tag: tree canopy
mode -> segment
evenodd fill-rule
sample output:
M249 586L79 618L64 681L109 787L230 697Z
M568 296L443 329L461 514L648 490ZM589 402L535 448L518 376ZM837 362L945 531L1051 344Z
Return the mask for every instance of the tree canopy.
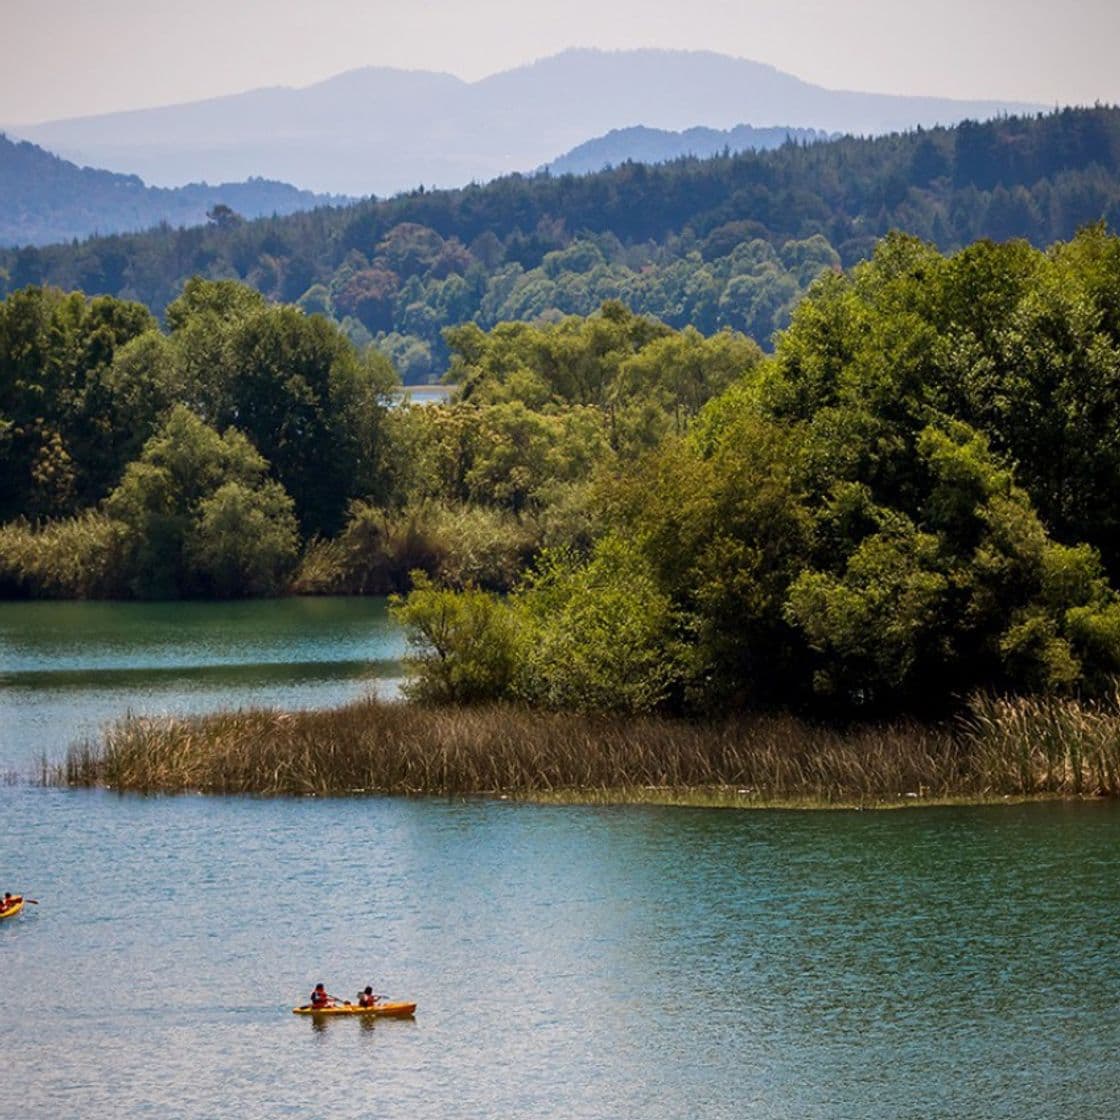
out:
M676 329L610 300L590 315L448 330L452 395L442 405L388 404L392 370L375 352L361 356L339 327L231 281L192 280L169 307L164 331L139 304L28 288L0 303L0 430L6 526L0 527L0 589L19 594L233 595L295 590L413 593L398 608L418 636L418 693L432 699L513 699L551 706L709 713L741 708L793 707L816 712L941 712L975 689L1101 694L1120 671L1118 384L1120 377L1120 241L1098 223L1043 252L1022 241L980 241L950 255L910 235L889 234L865 263L815 278L769 356L741 332ZM433 251L410 235L393 252Z
M516 175L454 191L425 191L280 217L93 239L81 243L0 252L0 295L35 283L137 300L161 315L191 276L244 281L275 302L297 302L306 311L332 317L360 347L372 342L395 362L405 382L418 382L443 373L450 356L442 331L471 320L487 331L506 321L554 321L566 315L588 315L613 298L674 328L692 327L707 335L726 327L749 334L766 349L814 278L869 257L878 239L895 229L910 233L948 253L981 239L1024 239L1039 248L1072 237L1081 226L1103 220L1117 229L1120 206L1120 109L1099 107L957 125L868 139L852 138L651 166L630 164L588 176Z

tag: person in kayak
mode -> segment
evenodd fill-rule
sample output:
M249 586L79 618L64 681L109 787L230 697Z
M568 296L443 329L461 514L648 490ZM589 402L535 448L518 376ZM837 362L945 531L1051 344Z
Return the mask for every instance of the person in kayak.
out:
M11 892L5 892L2 903L0 903L0 911L4 911L10 908L20 901L22 896L12 895Z
M377 998L373 993L371 986L367 986L362 992L358 993L357 1000L358 1006L363 1007L375 1007Z
M321 1009L329 1007L338 1002L337 998L330 995L326 992L324 985L320 982L315 987L311 994L309 1001L309 1005L314 1009Z

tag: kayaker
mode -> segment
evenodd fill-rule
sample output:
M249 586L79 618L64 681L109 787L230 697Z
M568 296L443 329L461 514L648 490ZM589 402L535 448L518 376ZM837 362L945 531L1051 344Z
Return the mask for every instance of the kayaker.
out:
M338 1002L336 997L329 995L326 991L323 983L318 983L311 994L309 1002L310 1006L315 1009L319 1009L328 1007Z
M371 1007L375 1006L377 997L374 995L371 986L367 986L364 990L358 994L357 999L359 1007Z
M8 909L19 901L20 901L21 896L12 895L11 892L5 892L2 904L0 904L0 911Z

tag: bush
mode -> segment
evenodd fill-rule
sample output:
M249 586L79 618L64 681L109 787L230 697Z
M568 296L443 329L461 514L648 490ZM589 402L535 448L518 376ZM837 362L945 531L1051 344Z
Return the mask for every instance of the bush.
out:
M24 520L0 526L0 594L50 598L88 598L113 597L125 592L121 580L121 561L124 550L124 527L99 512L89 512L34 528Z
M196 576L208 584L212 593L221 597L274 594L281 588L296 559L298 541L293 502L277 482L268 482L255 490L236 482L228 482L199 504L195 524L186 544L187 558Z
M441 557L437 570L440 581L456 588L473 586L494 591L507 591L513 588L537 551L539 532L534 519L517 517L507 511L487 507L437 505L429 507L428 523Z
M105 502L106 512L122 525L123 565L130 592L142 597L162 597L205 592L223 595L262 594L276 591L295 559L298 540L293 503L281 486L267 477L268 464L245 437L232 428L222 436L182 406L175 407L163 428L146 443L140 458L129 465L120 484Z
M409 591L412 572L418 570L445 585L460 588L472 586L500 592L511 589L537 550L539 531L535 522L498 509L423 502L395 512L361 501L351 503L345 528L333 541L314 540L309 546L291 588L299 593L395 594Z
M405 601L395 596L391 608L394 617L410 631L410 644L414 652L408 661L415 674L405 691L410 698L422 702L471 704L497 699L510 694L521 653L520 633L512 610L496 596L473 588L455 592L437 587L420 571L413 573L414 588Z
M554 708L589 711L642 712L661 707L682 675L682 658L675 637L675 619L670 600L657 586L650 564L632 544L617 537L607 537L596 546L589 560L580 564L569 557L549 553L514 603L527 633L525 659L519 670L517 688L528 700Z

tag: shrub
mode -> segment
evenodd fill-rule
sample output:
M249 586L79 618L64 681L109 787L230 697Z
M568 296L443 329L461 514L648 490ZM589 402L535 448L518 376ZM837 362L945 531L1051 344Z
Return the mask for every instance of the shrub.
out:
M519 670L517 688L526 698L553 708L589 711L643 712L660 707L682 675L682 658L674 635L675 619L670 600L657 586L650 564L632 544L614 536L600 541L587 562L574 562L570 556L548 554L515 602L527 632L525 659Z
M86 598L113 597L124 592L121 576L121 560L124 550L124 527L102 513L90 511L36 528L23 520L0 526L0 593L48 598Z
M506 603L493 594L471 588L456 592L437 587L421 572L413 572L414 589L405 600L395 596L391 607L394 617L410 631L412 680L405 689L411 699L427 702L468 704L497 699L510 694L521 653L520 633L515 616Z
M223 596L272 594L280 589L296 558L298 547L298 536L292 500L278 483L269 481L255 490L236 482L227 482L199 504L195 523L186 543L187 558L195 575L208 584L212 594Z
M346 527L334 541L315 540L309 546L291 588L302 593L394 594L407 592L411 586L411 573L418 570L450 587L507 591L511 589L537 550L539 531L536 521L499 509L430 502L423 502L393 512L360 500L350 505Z

